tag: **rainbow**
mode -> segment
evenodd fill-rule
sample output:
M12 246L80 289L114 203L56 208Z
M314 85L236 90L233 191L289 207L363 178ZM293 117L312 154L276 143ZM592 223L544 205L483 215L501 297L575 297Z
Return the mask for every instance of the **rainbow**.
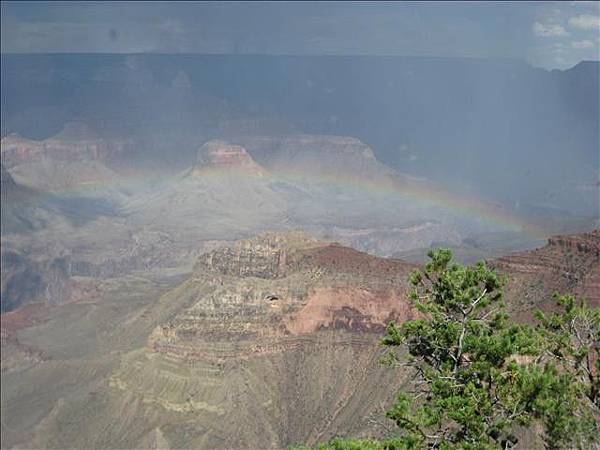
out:
M540 226L525 221L500 204L480 198L467 195L458 195L433 183L409 177L400 178L391 175L369 179L349 176L344 174L308 174L304 172L286 170L284 176L278 180L289 182L293 184L321 184L349 190L357 189L375 196L383 196L400 197L422 207L442 208L449 211L455 216L478 221L506 231L513 231L525 233L536 239L546 239L548 235Z
M395 197L424 208L442 208L456 217L472 220L503 230L525 233L536 239L545 239L548 235L541 227L524 221L502 205L484 199L466 195L458 195L432 183L409 177L398 177L391 175L372 177L360 177L337 173L336 174L286 169L274 173L263 171L250 173L242 168L231 168L223 169L213 167L194 172L189 169L174 175L166 175L158 173L151 174L136 172L121 174L116 180L99 179L78 184L74 187L54 191L48 195L80 196L92 194L96 191L111 188L118 190L139 190L185 180L186 176L194 173L201 179L207 180L213 178L213 182L220 182L222 175L229 175L228 183L244 177L268 183L281 182L293 185L329 187L342 190L360 192L379 197Z

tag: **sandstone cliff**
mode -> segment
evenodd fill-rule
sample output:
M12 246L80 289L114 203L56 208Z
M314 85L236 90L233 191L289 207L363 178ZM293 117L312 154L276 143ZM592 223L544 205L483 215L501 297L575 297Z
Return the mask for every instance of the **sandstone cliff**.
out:
M188 299L198 298L166 324L156 328L148 346L159 352L163 351L174 357L191 358L210 354L202 347L219 342L225 354L259 353L285 350L287 345L297 345L296 337L328 329L380 332L390 319L404 319L412 314L406 302L406 279L412 266L401 261L383 260L340 246L316 241L301 233L284 234L269 233L201 256L195 267L194 275L179 290Z
M506 289L510 307L529 317L533 309L538 308L548 309L553 307L552 294L556 292L561 293L571 293L581 298L586 298L591 305L600 307L600 229L578 235L558 236L550 238L547 245L541 248L529 251L519 252L492 261L492 265L509 278L509 283Z
M99 136L82 122L69 122L61 132L49 138L40 141L24 138L14 134L1 138L1 162L11 173L17 183L37 190L59 192L78 190L94 191L97 187L115 188L119 181L119 175L108 166L127 157L136 147L133 139L106 138ZM114 197L116 192L104 193L105 197Z
M192 414L210 428L192 433L186 444L174 433L162 433L171 446L186 445L215 448L281 448L296 442L314 442L331 437L337 430L374 431L368 423L370 414L380 410L402 378L377 364L377 342L384 327L390 319L403 320L413 315L406 301L407 277L414 266L400 261L384 260L337 245L317 241L302 232L269 233L206 253L200 257L192 275L186 282L164 295L145 319L158 322L148 339L146 349L128 355L110 380L113 388L143 396L144 400L174 414ZM240 429L234 436L226 432L231 423Z
M252 158L242 146L231 144L227 142L219 140L212 140L207 142L198 150L196 163L193 169L193 174L198 174L205 170L241 171L250 174L263 175L264 171Z
M314 135L293 134L285 136L263 136L232 138L232 142L240 142L260 164L272 171L279 172L291 172L311 177L358 177L362 179L379 178L391 174L391 170L378 162L372 149L358 139L346 136Z
M24 163L36 161L46 158L62 160L104 160L118 157L132 148L132 142L128 140L111 140L103 139L93 132L86 124L79 122L68 122L61 132L50 138L40 141L24 138L18 135L14 134L2 138L1 145L2 162L9 168Z
M27 447L135 448L158 445L170 448L282 448L297 442L315 444L336 435L371 436L384 432L384 412L396 391L409 381L401 368L388 369L378 365L382 327L391 319L401 320L415 316L406 299L407 277L415 266L399 260L377 258L339 245L318 241L303 233L269 233L203 252L187 280L174 284L150 282L149 275L110 279L97 298L88 294L80 302L3 317L2 368L7 370L3 379L8 428L2 429L11 445ZM521 252L490 262L511 279L507 291L508 306L523 320L529 320L532 307L550 307L552 290L586 294L592 303L598 305L598 231L587 234L552 238L547 246L533 251ZM38 400L35 418L23 407L34 394ZM110 435L100 431L111 428Z

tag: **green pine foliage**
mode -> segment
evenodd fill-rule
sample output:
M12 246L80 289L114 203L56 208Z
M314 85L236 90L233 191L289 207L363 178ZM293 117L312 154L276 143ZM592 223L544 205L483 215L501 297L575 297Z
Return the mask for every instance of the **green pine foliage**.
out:
M409 450L415 448L419 448L411 444L405 439L398 439L394 438L382 440L362 439L352 439L334 438L327 443L318 445L315 450ZM299 446L301 447L292 447L287 450L310 450L310 448L308 447Z
M561 310L550 315L537 313L539 323L536 327L510 322L501 293L505 281L483 262L467 267L453 263L450 250L430 251L430 261L424 268L413 273L410 280L413 287L410 297L419 317L401 324L389 323L381 343L387 350L384 360L387 364L404 366L412 376L412 387L399 393L387 415L397 426L397 434L391 439L380 441L372 440L335 439L316 448L324 450L435 450L487 450L523 448L519 441L528 428L541 438L546 449L595 449L600 435L600 310L590 308L570 296L556 297Z
M533 418L529 399L516 391L537 392L536 387L544 385L547 373L537 370L531 370L516 361L520 358L533 357L540 352L541 343L529 327L509 323L502 297L503 280L483 263L470 267L452 264L450 250L440 250L430 253L431 260L422 271L416 271L410 279L414 289L410 296L422 317L400 324L390 323L382 342L388 348L408 349L408 356L403 352L389 352L390 361L401 362L414 371L418 380L412 391L400 393L396 402L387 415L397 424L404 438L417 443L413 448L468 449L493 449L513 446L518 441L513 431L516 426L528 426Z
M577 303L573 296L556 294L555 299L560 311L545 315L541 310L536 314L539 324L537 330L544 343L543 360L555 367L564 383L555 386L555 397L546 400L543 410L548 423L546 429L547 441L554 443L554 448L563 448L573 445L579 448L586 448L593 441L598 443L598 419L600 415L600 308L589 308L584 302Z

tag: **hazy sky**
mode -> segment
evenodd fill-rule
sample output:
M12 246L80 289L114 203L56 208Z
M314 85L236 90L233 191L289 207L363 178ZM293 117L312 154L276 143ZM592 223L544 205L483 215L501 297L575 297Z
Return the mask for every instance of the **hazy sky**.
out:
M20 2L1 1L2 52L152 52L298 54L383 54L520 58L545 68L567 68L583 60L598 60L600 41L600 3L596 2L439 2L374 3L352 2L313 3L307 2L180 2Z

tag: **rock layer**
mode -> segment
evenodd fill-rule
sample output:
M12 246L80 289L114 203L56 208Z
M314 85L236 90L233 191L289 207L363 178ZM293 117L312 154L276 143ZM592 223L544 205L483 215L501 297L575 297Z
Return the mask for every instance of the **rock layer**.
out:
M378 162L372 149L358 139L346 136L324 135L310 135L299 134L284 136L263 136L232 138L233 142L240 142L258 162L271 171L280 172L291 171L297 173L313 176L341 177L345 179L358 176L363 179L382 176L388 174L390 170Z
M202 171L214 169L225 171L232 171L236 170L256 174L262 174L264 171L252 158L242 146L231 144L227 142L219 140L211 140L203 145L198 151L197 155L196 164L193 170L194 173L201 173Z
M385 433L383 416L398 389L411 381L402 369L381 367L378 342L387 321L415 317L407 301L408 275L416 267L403 261L378 258L339 245L320 242L300 232L266 234L205 252L199 259L189 279L177 285L158 285L138 276L107 282L111 287L100 299L86 294L85 301L30 312L23 318L18 313L3 317L2 355L3 381L8 425L18 433L2 427L12 446L26 447L133 448L147 447L231 449L282 448L299 442L311 445L334 436L377 436ZM553 238L545 248L511 255L490 262L511 279L507 291L507 304L522 320L529 320L532 307L549 308L551 291L587 292L592 302L599 283L598 231L588 234ZM36 416L20 407L36 395ZM579 278L574 281L568 277L575 272Z
M102 139L90 130L85 124L78 122L71 122L66 124L63 130L58 134L50 138L40 141L24 138L18 135L14 134L2 138L1 145L2 161L9 169L19 164L32 162L47 158L70 161L77 160L104 160L117 158L133 148L133 142L129 140Z
M492 263L500 272L506 274L510 280L506 289L510 306L528 316L534 308L548 309L553 307L552 296L553 292L564 293L571 293L581 298L585 298L593 306L600 306L600 230L595 230L589 233L566 236L556 236L549 239L547 245L541 248L530 251L519 252L500 258Z
M382 405L388 402L403 377L378 364L378 340L388 320L404 320L414 315L406 300L408 274L415 266L398 260L385 260L334 244L318 242L302 232L280 233L271 232L206 253L200 257L189 280L163 296L157 305L146 314L146 320L159 323L149 335L146 348L128 354L109 382L114 390L134 393L146 403L172 414L193 415L195 423L204 423L208 428L203 431L197 428L182 442L179 433L163 433L169 445L208 448L281 448L296 442L317 443L342 430L357 433L376 430L368 422L371 414L380 416ZM234 435L226 431L232 426L240 431Z
M383 260L346 248L316 241L301 233L282 234L269 233L201 256L190 279L173 294L177 297L173 302L183 302L187 305L167 323L156 328L149 340L149 348L175 358L192 359L204 358L216 347L222 348L222 356L284 351L288 347L300 346L297 336L306 335L320 331L341 329L358 332L380 332L389 320L410 317L412 313L406 302L406 277L413 266L401 261Z

